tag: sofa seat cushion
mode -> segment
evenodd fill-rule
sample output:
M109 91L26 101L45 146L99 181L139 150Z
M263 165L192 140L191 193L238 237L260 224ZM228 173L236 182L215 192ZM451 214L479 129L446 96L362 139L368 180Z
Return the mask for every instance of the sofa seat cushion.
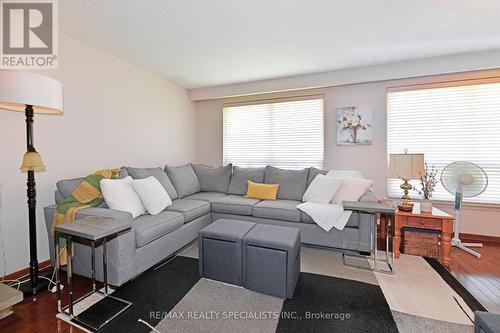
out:
M219 198L225 197L226 195L225 193L217 192L198 192L200 193L193 194L186 197L184 198L187 199L191 199L204 201L211 202Z
M171 206L167 207L167 211L173 211L181 213L184 215L184 222L186 223L191 221L203 215L210 213L210 203L205 201L189 199L178 199L173 201Z
M274 219L297 222L301 222L301 211L295 207L302 202L294 200L286 200L278 199L276 200L266 200L262 201L254 206L253 212L253 216L263 218L267 218Z
M212 202L212 212L235 214L242 215L252 215L253 207L261 201L257 199L247 198L237 195L227 195L227 196L217 199Z
M353 212L346 225L346 227L359 227L359 214L354 212ZM304 223L316 224L315 223L311 217L306 213L302 211L301 212L301 221Z
M170 211L164 211L157 215L144 214L133 220L133 228L135 235L136 248L142 247L155 240L181 227L184 223L184 218L181 213Z

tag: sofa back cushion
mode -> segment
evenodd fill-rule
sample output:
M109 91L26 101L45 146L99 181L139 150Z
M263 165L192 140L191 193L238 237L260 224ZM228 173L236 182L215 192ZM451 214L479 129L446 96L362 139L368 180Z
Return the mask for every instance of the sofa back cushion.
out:
M61 180L56 183L57 190L55 195L56 203L57 205L69 197L76 188L85 178L81 177L82 178L77 178ZM125 167L122 167L119 175L117 179L122 179L128 176L128 174ZM107 208L108 206L104 200L97 208Z
M56 183L56 186L60 193L63 195L64 199L65 199L71 195L71 194L76 188L85 178L75 178L73 179L69 179L61 180Z
M183 166L173 167L166 165L165 168L168 177L171 181L178 195L178 199L195 193L200 192L200 184L198 178L195 173L191 165L188 164Z
M308 168L300 170L287 170L269 166L267 166L265 172L265 183L270 184L280 184L277 198L282 199L302 201L303 194L306 192L309 170Z
M126 167L127 173L134 179L144 179L148 177L152 176L157 179L167 192L171 200L175 200L178 196L177 192L172 183L163 169L159 167L153 168L144 168Z
M227 192L228 194L239 195L246 195L248 188L247 181L249 180L255 183L264 183L265 169L264 167L256 168L246 168L235 166L233 168L233 172Z
M317 175L319 174L324 175L326 175L328 171L319 169L312 167L310 169L309 167L309 172L308 177L307 186L309 186Z
M226 193L230 182L232 169L232 165L231 163L227 165L219 167L215 167L198 164L191 164L192 167L195 173L198 178L200 186L200 190L204 192L219 192Z

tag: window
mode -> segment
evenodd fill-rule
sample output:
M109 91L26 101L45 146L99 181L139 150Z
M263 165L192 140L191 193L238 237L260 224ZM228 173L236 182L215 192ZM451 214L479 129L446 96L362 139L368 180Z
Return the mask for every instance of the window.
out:
M309 97L299 99L284 99L280 100L242 104L225 105L223 112L223 154L224 164L231 163L240 166L260 166L271 165L284 168L299 169L312 166L321 168L323 164L324 148L324 135L323 124L324 102L322 96Z
M488 176L488 187L484 193L477 197L463 199L470 202L489 203L500 204L500 79L485 79L480 81L455 82L447 85L428 85L416 90L389 90L387 98L387 131L388 153L402 153L406 147L410 153L424 153L426 162L430 165L435 165L439 172L448 164L455 161L469 161L482 167ZM389 179L388 184L389 197L401 197L400 180ZM454 196L448 193L439 183L432 199L443 200L453 200Z

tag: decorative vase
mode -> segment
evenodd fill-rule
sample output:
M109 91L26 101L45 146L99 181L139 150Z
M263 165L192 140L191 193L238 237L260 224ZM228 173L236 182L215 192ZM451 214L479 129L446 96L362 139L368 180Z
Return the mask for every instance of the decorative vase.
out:
M431 200L425 199L423 200L422 201L420 207L421 212L428 213L432 213L433 204Z
M356 144L357 142L357 136L358 128L357 127L353 127L352 126L351 131L350 135L351 139L350 141L352 141L350 142Z

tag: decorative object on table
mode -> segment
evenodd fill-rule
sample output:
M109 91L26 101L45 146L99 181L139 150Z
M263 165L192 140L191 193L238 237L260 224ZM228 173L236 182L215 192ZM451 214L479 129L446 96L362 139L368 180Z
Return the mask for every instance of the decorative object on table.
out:
M2 70L0 73L0 109L22 112L25 112L26 122L27 152L26 150L20 170L27 173L27 187L29 222L30 258L29 269L30 267L30 279L28 284L21 284L20 289L27 294L33 295L38 293L41 289L47 285L48 281L38 278L37 242L36 237L36 186L34 173L45 170L40 154L36 150L34 146L33 135L33 118L35 113L39 114L58 115L63 114L63 88L61 83L49 77L27 72Z
M372 110L367 107L362 107L351 106L347 107L337 108L337 145L372 145Z
M411 212L413 208L413 202L407 193L414 187L409 184L409 180L416 179L420 179L424 173L424 154L408 154L408 150L406 148L404 154L390 154L389 173L389 177L392 178L402 179L403 183L400 187L404 192L404 193L398 205L398 209L402 211L407 211Z
M402 248L404 253L414 255L433 258L439 258L440 240L440 232L437 230L424 229L408 227L404 227L402 230L403 237Z
M420 178L420 189L413 185L413 189L422 197L421 207L421 211L427 213L431 213L433 205L432 202L432 194L435 189L435 187L439 181L437 178L437 174L438 172L434 165L431 167L428 166L427 162L425 162L424 173Z
M455 218L454 235L451 241L452 246L458 247L466 252L479 258L481 257L481 254L468 248L469 247L482 247L482 243L462 243L459 237L460 229L462 201L464 197L474 197L479 195L486 190L488 183L488 177L484 170L479 165L464 161L459 161L450 164L445 167L441 175L441 182L444 188L450 193L455 195Z
M416 203L412 212L400 211L399 209L396 213L395 222L395 246L394 250L396 259L400 257L400 253L402 230L404 227L408 227L427 230L435 230L440 232L441 236L441 242L439 252L439 259L444 266L449 266L451 263L451 241L453 229L453 224L454 220L452 216L434 207L431 214L428 213L422 214L420 210L420 204Z

